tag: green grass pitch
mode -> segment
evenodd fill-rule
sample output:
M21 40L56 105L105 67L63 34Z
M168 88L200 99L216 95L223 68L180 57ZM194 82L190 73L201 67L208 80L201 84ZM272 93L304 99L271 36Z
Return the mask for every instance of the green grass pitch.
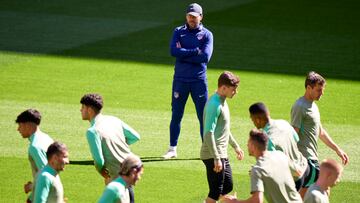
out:
M191 1L146 1L112 1L101 2L93 0L57 1L37 1L3 0L0 6L0 202L24 202L26 196L23 191L23 184L32 178L27 156L28 141L21 138L14 121L19 112L27 108L38 108L43 116L41 128L55 139L66 143L69 148L71 163L61 175L66 197L72 202L96 202L104 188L103 180L96 172L94 166L88 164L91 158L85 135L89 123L81 120L79 99L84 93L97 92L103 94L105 105L103 113L117 116L140 132L142 140L131 147L133 151L144 159L145 169L142 179L135 188L136 200L141 203L156 202L188 203L202 202L208 192L204 165L198 160L201 141L198 132L199 128L193 103L189 98L183 121L178 150L179 160L162 161L159 157L167 150L169 139L168 130L171 114L171 87L174 59L169 56L169 42L173 29L184 22L184 10ZM360 4L354 0L334 1L238 0L217 1L213 0L202 0L205 26L213 31L215 43L213 57L209 65L208 78L210 95L215 91L217 77L224 70L231 70L240 76L241 82L238 95L229 101L232 123L232 132L245 152L248 132L253 127L247 111L250 104L261 100L267 104L274 118L289 120L291 104L304 93L304 75L311 70L319 71L328 79L325 94L318 103L323 124L333 138L350 156L350 163L345 169L341 183L332 190L330 202L360 202L358 194L360 190L360 151L358 147L360 126L360 29L358 25ZM255 159L247 155L243 161L237 161L231 148L229 153L233 171L234 189L240 198L248 198L250 189L248 172ZM329 157L339 160L337 155L320 142L319 151L321 159Z

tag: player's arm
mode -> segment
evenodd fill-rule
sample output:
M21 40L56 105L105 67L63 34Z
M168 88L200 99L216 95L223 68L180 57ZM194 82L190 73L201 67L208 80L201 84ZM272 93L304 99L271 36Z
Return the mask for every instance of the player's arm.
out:
M106 174L106 170L104 167L104 165L105 161L103 156L102 151L101 141L99 135L95 132L96 131L92 129L87 131L86 135L90 150L93 160L94 158L94 163L96 168L99 173L103 176Z
M217 123L218 118L220 114L221 108L220 110L220 105L216 105L212 103L208 103L208 104L204 110L206 113L204 119L204 142L209 148L210 153L214 159L214 171L219 173L222 169L222 165L218 151L216 145L215 135L214 134Z
M301 128L302 123L304 115L301 107L295 103L292 108L291 111L291 124L296 132L297 133L299 133Z
M50 190L51 185L51 181L48 177L41 174L40 173L36 181L34 198L33 201L33 203L43 203L47 202L48 197Z
M241 149L239 145L236 141L231 133L230 134L229 139L229 143L233 148L235 150L236 156L238 160L242 160L244 157L244 153L242 149Z
M45 153L39 149L33 146L30 146L29 148L29 152L30 156L34 161L39 172L47 163L47 157Z
M262 179L262 176L259 170L254 166L251 170L251 176L250 174L251 180L251 197L245 200L237 200L236 198L232 197L225 201L227 203L261 203L263 202L263 198L264 186ZM226 198L226 196L222 197L225 198Z
M227 195L223 197L222 198L222 202L229 203L263 203L263 193L258 191L254 192L252 192L251 197L245 200L237 200L236 197Z
M202 47L199 47L199 51L197 55L192 56L184 58L182 60L187 62L194 63L207 63L209 62L212 55L213 49L213 36L211 32L209 32L205 38L204 41L205 39L204 45L203 43Z
M122 126L124 133L125 139L126 137L126 143L130 145L140 140L140 136L139 133L132 128L128 125L126 123L122 122Z
M198 54L199 52L200 51L196 48L190 49L186 49L181 46L180 39L180 34L178 30L176 28L175 31L174 31L170 45L170 54L174 57L181 58L185 57L194 56Z
M349 158L347 154L335 143L327 132L322 126L320 129L320 133L319 138L330 148L336 152L338 156L342 159L342 163L345 165L349 162Z

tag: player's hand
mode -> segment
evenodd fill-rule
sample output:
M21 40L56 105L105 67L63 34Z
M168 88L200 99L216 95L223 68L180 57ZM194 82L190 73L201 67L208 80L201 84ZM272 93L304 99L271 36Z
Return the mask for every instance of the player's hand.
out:
M220 199L220 202L227 203L237 203L237 197L232 195L224 195L226 196L222 196Z
M347 154L341 149L337 150L339 151L336 151L337 154L342 160L343 165L347 165L349 162L349 158Z
M109 178L110 176L108 170L104 167L101 171L101 175L105 178Z
M214 159L214 169L213 170L217 173L221 172L223 167L222 168L222 163L220 159Z
M176 42L176 48L181 48L181 46L180 42Z
M27 182L24 186L24 189L25 193L30 193L28 192L32 191L32 189L33 185L31 181Z
M241 148L237 148L235 149L236 157L238 160L242 160L244 157L244 152Z

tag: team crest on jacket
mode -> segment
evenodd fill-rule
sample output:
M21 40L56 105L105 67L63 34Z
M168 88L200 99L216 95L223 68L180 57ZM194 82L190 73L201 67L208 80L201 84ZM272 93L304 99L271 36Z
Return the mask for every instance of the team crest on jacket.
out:
M204 35L203 34L199 34L198 36L197 34L197 39L200 40L202 39Z
M179 93L178 92L174 92L174 98L177 98L175 99L179 98Z

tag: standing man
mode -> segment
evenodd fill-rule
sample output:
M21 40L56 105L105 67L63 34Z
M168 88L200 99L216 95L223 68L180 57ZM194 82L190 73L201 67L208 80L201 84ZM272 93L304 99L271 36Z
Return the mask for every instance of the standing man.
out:
M18 125L18 130L23 138L28 138L30 142L28 150L28 157L32 171L33 181L35 182L37 172L41 170L47 163L46 151L49 146L54 141L49 136L41 131L39 126L41 121L41 115L39 111L35 109L28 109L18 115L16 121L15 121ZM25 193L28 193L32 191L34 186L32 182L28 181L24 186ZM34 195L30 194L26 202L30 202L33 200L33 196Z
M302 187L308 184L313 184L307 182L310 178L310 168L306 158L304 157L298 149L297 144L299 138L293 127L285 120L277 120L271 119L269 110L267 108L264 103L259 102L253 104L249 107L250 117L257 129L262 129L268 137L267 151L274 151L276 150L281 151L288 157L293 170L291 171L296 185L296 189L298 190Z
M135 143L140 139L140 135L133 129L125 123L116 117L104 115L101 114L101 110L103 106L103 100L100 94L86 94L81 98L80 103L82 104L81 109L82 120L88 120L91 124L86 133L87 139L96 169L104 178L106 184L117 177L122 163L127 156L131 154L129 145Z
M308 191L307 191L304 199L304 203L329 203L329 196L328 192L331 190L329 188L334 186L340 181L340 177L343 169L341 165L336 162L336 161L331 159L327 159L322 162L320 166L320 172L319 177L316 183L309 187Z
M60 203L64 203L64 195L63 186L60 179L59 175L60 171L64 170L66 164L69 164L68 151L66 145L59 142L55 142L50 145L46 152L48 163L40 172L37 177L35 186L34 203L44 203L49 202Z
M141 179L141 176L143 172L143 165L139 157L133 155L129 155L124 161L119 172L120 176L107 185L101 197L98 202L101 203L130 203L128 187L135 186L137 182Z
M345 165L349 162L349 158L347 154L335 143L327 132L322 126L320 118L320 113L318 108L315 102L319 100L323 94L325 88L326 82L322 76L315 72L312 71L308 73L305 82L305 94L296 101L291 110L291 123L294 128L298 134L300 139L298 143L298 147L301 153L308 159L310 164L314 166L317 170L311 171L313 179L312 177L311 183L317 180L319 172L318 151L318 138L324 142L327 146L336 152L341 159L343 164ZM300 191L301 195L304 196L306 189Z
M224 202L229 203L263 203L264 194L268 203L302 203L302 200L299 194L296 190L290 169L291 166L286 155L279 151L267 151L266 149L268 145L268 136L264 132L253 129L250 133L248 144L249 155L256 157L256 163L251 170L251 197L246 200L237 200L235 196L228 195L223 198Z
M188 5L186 17L186 24L175 29L170 45L171 55L176 58L175 66L175 70L172 88L172 116L170 126L170 146L168 151L162 156L166 159L178 157L176 149L180 132L181 122L183 116L185 105L190 93L195 105L198 119L200 124L200 133L201 139L203 134L203 124L202 120L203 116L203 110L208 97L207 79L206 74L207 64L210 60L213 50L213 36L211 32L205 28L201 22L203 15L202 9L200 5L196 3Z
M234 149L238 160L242 160L244 155L243 152L230 132L230 112L225 98L232 98L237 93L237 89L240 81L238 77L230 72L226 71L220 75L218 82L218 88L215 94L210 97L205 106L204 113L204 140L201 148L200 157L204 164L205 164L209 189L208 197L206 199L206 203L215 203L219 198L219 197L227 194L232 191L233 188L232 173L228 158L227 150L229 142Z

